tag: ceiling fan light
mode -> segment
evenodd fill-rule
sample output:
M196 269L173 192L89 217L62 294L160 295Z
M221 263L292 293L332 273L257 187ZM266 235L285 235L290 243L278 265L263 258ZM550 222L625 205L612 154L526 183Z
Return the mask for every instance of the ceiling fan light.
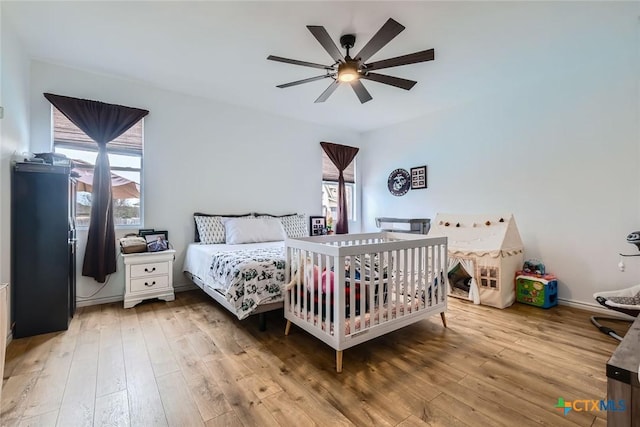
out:
M357 65L349 62L340 65L338 71L338 80L341 82L351 82L359 79L360 75L359 76Z
M350 82L355 80L358 78L357 73L352 72L348 71L350 72L344 72L339 74L338 77L339 81L344 82Z

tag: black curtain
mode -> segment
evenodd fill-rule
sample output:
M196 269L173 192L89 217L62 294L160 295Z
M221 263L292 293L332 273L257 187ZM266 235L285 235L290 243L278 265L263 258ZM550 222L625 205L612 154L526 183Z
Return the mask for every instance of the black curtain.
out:
M94 170L91 212L87 243L83 265L82 274L93 278L100 283L104 283L107 275L116 271L116 252L110 167L107 152L107 143L121 135L147 115L150 111L95 101L44 93L45 98L72 122L98 144L98 152Z
M345 182L343 172L352 162L359 150L359 148L326 142L321 142L320 144L327 155L339 171L338 182L338 194L337 221L335 231L336 234L348 234L348 213L345 186Z

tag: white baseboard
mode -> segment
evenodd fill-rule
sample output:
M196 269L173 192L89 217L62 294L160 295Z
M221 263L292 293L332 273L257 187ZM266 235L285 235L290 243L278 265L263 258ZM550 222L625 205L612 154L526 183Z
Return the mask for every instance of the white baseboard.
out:
M560 298L558 298L558 304L575 308L581 309L592 312L622 319L634 319L634 317L626 315L617 311L603 308L601 305L582 302ZM77 307L83 307L122 301L124 298L122 294L117 296L114 296L90 299L77 301ZM192 283L182 283L174 285L174 292L181 292L201 289ZM7 344L11 339L11 332L7 340Z
M77 300L76 305L78 307L84 307L103 304L122 301L124 300L124 295L118 295L114 296L106 297L87 299L81 300ZM174 292L180 292L193 290L200 289L193 284L189 283L183 283L174 285Z
M181 284L174 284L174 291L177 292L181 292L194 290L201 289L192 283L183 283Z
M105 297L81 300L76 301L76 307L84 307L96 305L109 303L121 301L124 299L123 295L119 295L115 296Z
M603 314L608 316L606 317L613 317L623 319L625 320L636 319L633 317L625 314L614 310L607 309L603 307L599 304L594 304L576 301L560 298L558 298L558 304L593 312L599 314Z

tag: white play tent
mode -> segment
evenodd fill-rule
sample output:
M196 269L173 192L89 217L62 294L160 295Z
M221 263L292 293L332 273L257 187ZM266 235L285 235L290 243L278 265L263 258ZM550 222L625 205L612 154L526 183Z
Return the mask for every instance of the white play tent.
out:
M523 264L523 244L514 219L512 215L485 215L437 214L428 234L431 237L448 237L449 273L449 295L470 299L475 303L501 308L509 307L515 300L514 278L516 271L521 269Z

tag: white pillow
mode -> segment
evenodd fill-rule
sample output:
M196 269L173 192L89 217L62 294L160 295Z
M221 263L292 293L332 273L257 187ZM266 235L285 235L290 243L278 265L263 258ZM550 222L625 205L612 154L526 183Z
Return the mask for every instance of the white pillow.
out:
M225 244L235 244L254 243L276 241L283 241L287 237L280 221L276 218L249 218L245 219L231 218L223 218L225 230Z

